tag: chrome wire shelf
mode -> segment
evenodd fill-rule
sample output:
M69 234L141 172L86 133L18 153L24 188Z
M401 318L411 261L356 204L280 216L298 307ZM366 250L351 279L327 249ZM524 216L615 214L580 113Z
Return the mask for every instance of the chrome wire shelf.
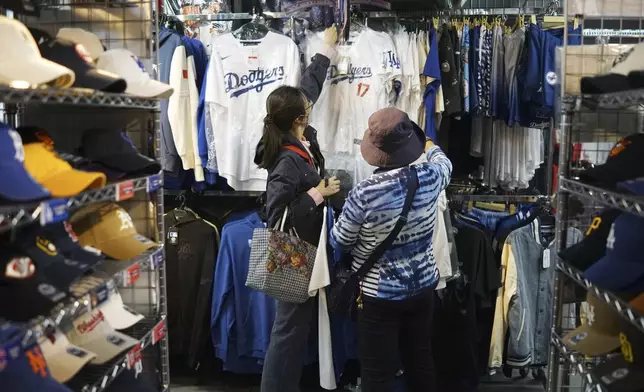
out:
M122 94L105 93L92 90L71 88L63 89L58 88L26 89L17 89L0 85L0 102L18 104L16 103L29 104L45 104L87 106L110 108L148 110L159 111L159 99L151 99Z
M39 339L61 325L72 321L97 307L101 293L108 293L107 297L103 299L102 303L113 293L112 288L117 286L122 288L134 285L140 275L141 271L158 268L164 261L163 246L159 245L128 262L107 260L99 265L100 269L95 274L84 277L72 285L72 292L75 298L69 298L56 306L51 312L49 316L40 316L28 323L24 338L25 343ZM0 319L0 327L4 321Z
M583 273L573 267L569 266L565 261L559 259L557 266L557 269L561 271L578 284L583 287L589 292L593 293L596 297L601 299L642 332L644 334L644 316L634 311L627 302L619 298L612 293L602 289L583 277Z
M46 200L36 204L14 205L0 208L0 233L38 221L43 225L56 221L61 221L68 216L68 212L83 206L94 203L115 201L122 201L132 197L136 192L145 190L149 193L158 190L162 184L162 177L160 173L155 175L109 184L99 189L86 191L70 198Z
M98 366L86 375L81 373L70 382L71 389L83 392L100 392L104 390L126 369L132 369L136 362L141 360L142 351L148 347L156 344L167 333L166 319L162 315L159 321L154 318L150 318L142 320L133 327L122 332L134 338L140 340L138 344L106 365ZM90 383L83 383L84 379L89 379L94 380Z
M569 103L574 102L574 106L575 110L590 109L597 109L614 110L625 109L634 106L644 104L644 89L635 89L616 93L591 95L589 94L578 96L569 96L564 100Z
M622 194L597 187L585 184L579 181L570 179L560 179L560 189L572 193L581 197L596 201L608 207L615 208L644 217L644 198L640 197Z
M551 341L552 345L558 350L561 355L583 378L585 382L585 392L607 392L589 371L588 368L580 355L567 347L559 336L553 332L552 334ZM554 364L550 365L554 367Z

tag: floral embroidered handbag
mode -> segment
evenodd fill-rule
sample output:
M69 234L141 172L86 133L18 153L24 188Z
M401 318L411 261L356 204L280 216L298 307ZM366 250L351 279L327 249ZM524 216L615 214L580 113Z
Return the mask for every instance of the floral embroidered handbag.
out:
M310 298L308 291L311 275L315 261L317 248L294 235L283 231L288 211L287 207L278 228L258 228L254 230L252 240L248 275L245 286L259 291L281 301L293 303L303 303Z

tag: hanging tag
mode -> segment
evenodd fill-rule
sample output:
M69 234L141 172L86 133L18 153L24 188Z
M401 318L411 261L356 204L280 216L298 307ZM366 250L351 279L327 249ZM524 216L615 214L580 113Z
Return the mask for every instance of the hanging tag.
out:
M45 225L59 222L64 221L68 219L67 199L53 199L55 200L50 200L40 203L40 209L41 209L39 217L41 226L45 226Z
M157 190L161 187L162 183L162 179L161 175L157 174L150 176L147 179L147 193L151 193Z
M142 355L142 350L141 343L139 343L127 353L127 361L128 369L134 369L137 363L141 361Z
M250 47L248 56L247 61L248 66L252 69L259 69L260 65L259 53L256 47Z
M167 334L167 330L165 320L163 320L160 322L154 327L152 337L152 343L153 345L164 338Z
M543 253L543 256L542 261L543 259L542 265L544 269L545 269L549 268L551 264L550 255L550 249L545 249Z
M143 368L142 361L138 360L140 361L136 362L134 367L135 373L135 379L137 379L140 373L141 374L143 370Z
M170 227L168 231L168 240L170 245L177 245L178 243L179 234L177 228L173 226L174 227Z
M134 181L127 181L116 184L116 201L120 201L129 199L134 196Z
M140 264L137 262L128 268L126 272L128 276L128 281L130 285L133 285L140 277Z
M337 65L337 71L339 75L345 75L349 73L350 62L350 58L347 56L342 56L339 61Z
M153 270L159 267L163 262L163 253L162 251L158 251L150 256L150 265Z

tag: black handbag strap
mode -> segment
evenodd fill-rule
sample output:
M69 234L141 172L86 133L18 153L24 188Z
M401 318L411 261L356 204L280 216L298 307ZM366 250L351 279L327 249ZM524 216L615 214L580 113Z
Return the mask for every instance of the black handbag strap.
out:
M402 211L393 229L383 242L378 245L369 257L354 274L358 279L362 279L382 256L386 250L390 248L393 243L404 226L407 222L407 217L412 205L418 186L418 180L416 168L413 164L410 168L410 172L407 184L407 191L405 200Z

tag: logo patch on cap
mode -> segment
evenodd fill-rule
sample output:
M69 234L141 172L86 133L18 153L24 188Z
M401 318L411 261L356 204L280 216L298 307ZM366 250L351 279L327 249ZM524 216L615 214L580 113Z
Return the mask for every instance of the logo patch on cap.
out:
M132 219L128 213L122 210L117 210L117 214L121 222L121 225L119 230L122 231L130 229L134 229L134 225Z
M606 242L606 248L609 249L613 250L614 249L615 241L616 241L615 234L615 225L614 222L611 226L611 228L608 236Z
M54 256L58 254L56 246L50 241L37 235L36 240L36 245L41 251L50 256Z
M82 44L77 44L73 47L75 48L76 52L87 64L91 65L95 64L89 52Z
M587 315L587 323L590 327L591 326L594 324L595 320L595 307L591 305L588 306Z
M77 331L82 334L88 333L92 331L104 320L103 312L99 311L91 317L88 321L83 321L76 326Z
M76 347L68 347L66 350L67 353L71 355L75 356L79 358L83 358L87 356L87 352Z
M570 338L570 344L574 345L584 340L588 335L588 333L586 332L581 332Z
M45 283L41 283L38 287L38 290L40 294L50 299L51 301L56 302L66 297L66 294L62 292L57 290L56 288L49 284Z
M17 257L10 260L7 264L5 270L5 277L13 279L25 279L29 278L35 274L35 266L33 262L30 258L26 257Z
M627 362L632 363L633 363L634 359L633 350L632 351L632 346L627 337L625 334L620 332L619 338L621 346L621 351L624 358Z
M118 336L114 335L108 335L107 338L108 341L114 345L119 346L123 345L125 342L125 340L124 340Z
M609 155L610 157L614 157L618 155L628 147L631 143L631 141L624 139L623 139L617 143L610 151Z
M71 239L75 242L79 241L72 227L69 223L70 222L65 221L63 224L66 231Z
M26 351L25 354L29 362L31 369L33 373L40 376L44 378L48 376L48 370L46 362L42 353L39 347L35 345L35 347L31 349Z
M585 234L585 236L589 236L593 231L597 229L601 226L602 220L600 216L598 216L594 218L590 225Z

